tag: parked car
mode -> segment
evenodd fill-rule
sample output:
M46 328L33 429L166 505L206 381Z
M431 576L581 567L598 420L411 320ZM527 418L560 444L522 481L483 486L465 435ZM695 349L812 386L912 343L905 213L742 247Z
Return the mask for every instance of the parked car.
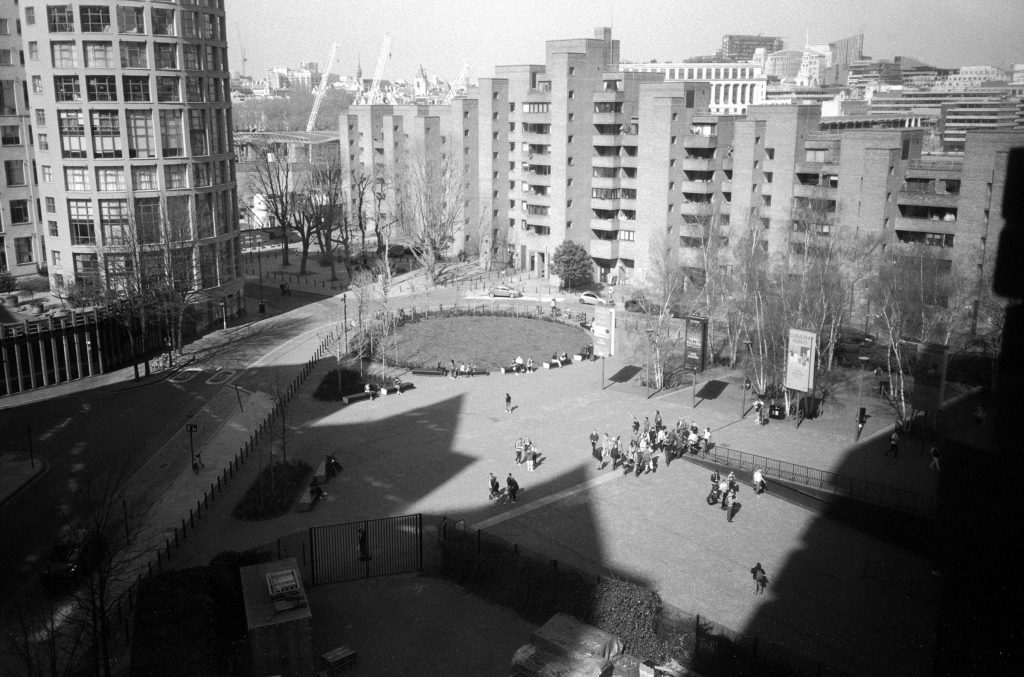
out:
M606 305L609 303L596 293L591 291L585 291L579 295L579 303L593 305Z
M496 297L501 297L518 298L524 296L521 290L505 285L495 285L490 288L488 292L488 296L493 298Z

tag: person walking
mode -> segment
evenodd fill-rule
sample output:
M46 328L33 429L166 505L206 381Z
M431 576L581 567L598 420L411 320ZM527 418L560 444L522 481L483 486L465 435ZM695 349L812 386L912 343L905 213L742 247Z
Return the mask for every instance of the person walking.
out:
M765 482L763 476L763 472L761 468L757 468L753 474L753 479L755 495L759 497L763 492L765 487Z
M510 394L506 392L505 397L505 407L506 413L512 413L512 399Z
M193 469L195 473L198 473L200 468L205 469L205 465L201 457L201 450L200 452L196 452L193 458Z
M755 583L754 594L763 594L764 588L767 584L768 580L765 571L760 562L757 562L754 567L750 570L753 579Z
M702 435L701 434L702 442L702 451L705 456L709 453L711 444L711 440L712 432L710 427L706 427Z
M660 413L660 410L656 410L655 425L656 429L660 429L663 427L662 422L662 417Z
M939 459L939 449L937 445L933 445L931 449L931 462L929 468L937 471L941 471Z
M591 444L592 450L592 455L596 457L596 450L597 444L600 438L595 428L590 435L589 438Z
M500 484L495 474L491 473L489 479L489 495L488 500L497 500L500 496Z
M524 442L522 437L519 437L515 444L515 463L518 465L523 462Z
M606 432L603 437L600 461L598 466L598 470L602 469L606 466L611 455L611 440L609 434Z
M506 481L509 499L514 504L517 500L517 495L519 490L519 486L517 482L513 477L511 473L509 473Z
M735 493L732 491L727 491L723 499L722 504L723 510L725 510L727 514L727 522L732 522L733 520L735 500Z
M889 456L889 454L893 454L894 458L898 459L898 444L899 438L898 433L894 430L889 439L889 447L884 456Z
M631 415L632 417L632 433L634 437L636 436L639 431L640 427L640 422L635 416Z
M536 468L537 449L529 439L527 442L527 470L532 473Z

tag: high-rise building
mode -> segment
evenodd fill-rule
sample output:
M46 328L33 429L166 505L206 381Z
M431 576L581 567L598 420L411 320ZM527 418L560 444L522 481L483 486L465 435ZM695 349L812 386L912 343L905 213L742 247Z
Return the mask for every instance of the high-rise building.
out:
M724 35L722 39L721 56L722 60L741 61L750 61L753 57L755 50L759 48L765 49L766 53L776 52L784 49L783 39L779 37L756 35Z
M18 7L12 2L0 2L0 160L4 168L0 180L0 272L7 272L17 277L33 276L46 268L45 249L35 212L36 192L32 170L31 127L30 112L25 93L25 76Z
M32 154L39 180L37 193L52 285L116 290L137 265L154 270L181 267L175 274L203 292L196 299L205 311L197 314L198 325L224 313L232 315L242 308L240 247L234 163L224 0L161 2L91 0L22 6L22 37L34 143ZM24 207L31 216L36 206L30 203Z

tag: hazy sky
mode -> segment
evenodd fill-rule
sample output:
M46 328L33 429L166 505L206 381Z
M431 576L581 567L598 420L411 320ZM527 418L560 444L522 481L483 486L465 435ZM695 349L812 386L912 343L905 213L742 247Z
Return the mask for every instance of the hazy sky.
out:
M543 63L545 40L590 37L597 26L612 25L613 37L620 40L623 60L672 60L715 52L724 33L780 35L788 47L802 48L806 30L812 42L826 42L864 32L864 53L880 59L900 55L913 56L938 66L994 65L1024 62L1024 0L675 0L226 0L228 37L232 70L240 70L242 49L246 52L248 74L255 75L273 66L295 66L304 61L324 62L334 41L340 44L334 73L355 74L357 58L361 58L365 78L371 76L384 34L391 34L391 59L384 71L385 79L412 78L421 63L430 75L453 79L466 61L472 65L471 78L492 77L495 64Z

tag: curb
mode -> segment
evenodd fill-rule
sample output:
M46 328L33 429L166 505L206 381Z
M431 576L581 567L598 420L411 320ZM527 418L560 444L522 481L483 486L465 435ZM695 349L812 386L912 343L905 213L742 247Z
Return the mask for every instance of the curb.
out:
M8 502L12 500L28 487L49 471L49 464L43 457L38 457L34 459L42 466L40 470L32 475L24 482L6 496L0 499L0 509L2 509ZM24 454L17 454L23 457Z

